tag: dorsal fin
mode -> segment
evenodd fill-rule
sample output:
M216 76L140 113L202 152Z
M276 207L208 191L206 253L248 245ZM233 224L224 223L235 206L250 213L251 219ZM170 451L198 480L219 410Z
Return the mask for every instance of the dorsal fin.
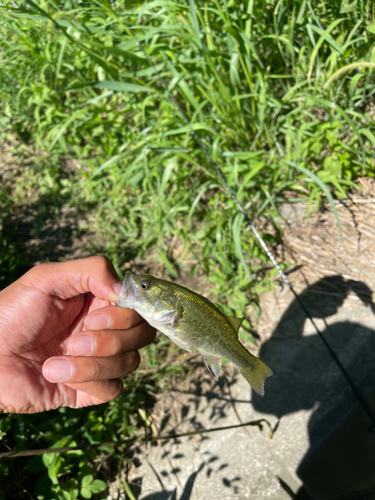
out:
M241 325L245 318L239 318L226 315L227 320L228 320L235 330L237 333Z

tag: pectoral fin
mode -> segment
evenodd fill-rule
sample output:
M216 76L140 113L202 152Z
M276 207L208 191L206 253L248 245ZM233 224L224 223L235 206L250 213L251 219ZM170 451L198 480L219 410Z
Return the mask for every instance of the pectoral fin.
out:
M177 339L173 337L170 336L170 339L179 347L189 352L191 352L191 350L181 339Z
M181 303L176 296L175 298L174 296L174 312L175 312L173 320L173 326L176 326L180 319L182 318L183 314L183 308ZM189 349L188 349L186 350L191 350Z
M208 370L212 372L216 377L219 377L221 369L221 358L216 356L204 353L203 353L199 351L202 356L204 360Z

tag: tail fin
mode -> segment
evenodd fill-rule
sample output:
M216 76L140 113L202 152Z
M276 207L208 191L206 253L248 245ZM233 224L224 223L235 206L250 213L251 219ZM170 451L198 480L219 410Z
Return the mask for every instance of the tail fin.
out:
M273 374L272 370L267 366L258 358L254 358L253 361L252 366L240 370L241 374L245 377L255 392L262 396L264 395L264 385L266 378Z

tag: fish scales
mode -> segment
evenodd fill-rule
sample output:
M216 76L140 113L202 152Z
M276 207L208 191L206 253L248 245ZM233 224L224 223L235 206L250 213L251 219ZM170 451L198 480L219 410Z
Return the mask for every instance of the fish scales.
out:
M235 364L256 392L264 395L264 382L266 378L272 375L272 370L245 348L238 339L238 330L244 318L235 318L225 315L208 299L182 286L144 274L137 274L127 273L116 305L134 309L147 321L153 326L166 335L180 347L189 351L196 349L200 352L207 366L215 375L219 376L222 357Z
M183 310L182 316L176 328L171 328L171 335L174 332L180 332L195 338L194 341L190 341L197 350L202 349L204 352L207 342L206 337L211 338L211 348L210 353L218 356L227 357L224 353L232 351L230 343L227 343L225 338L218 336L216 332L224 327L230 336L232 341L237 343L243 350L246 356L248 352L237 339L237 334L234 328L223 313L212 303L204 297L180 285L174 284L176 297L180 300ZM198 319L196 319L194 326L194 331L189 333L190 322L184 320L185 316L189 316L189 313L198 313ZM166 282L162 286L164 292L170 283ZM196 302L192 301L189 296L191 294L195 295ZM207 312L207 315L201 313L201 309ZM238 358L235 352L232 352L234 358ZM234 362L231 358L227 360Z
M231 352L234 358L238 358L238 354L232 350L230 342L226 342L226 338L222 336L218 336L216 332L224 328L230 337L231 341L239 345L247 355L249 353L238 340L237 333L232 325L223 314L217 309L215 305L211 303L205 298L195 294L198 298L199 302L199 307L207 311L207 315L200 315L195 325L195 331L197 331L195 348L204 347L204 336L207 335L213 340L214 344L211 346L213 354L221 355L223 350ZM176 330L183 331L187 331L189 327L189 321L185 326L184 314ZM195 306L191 307L191 303L188 299L182 303L184 310L191 310L195 311ZM231 358L227 360L234 362ZM185 298L184 294L181 295Z

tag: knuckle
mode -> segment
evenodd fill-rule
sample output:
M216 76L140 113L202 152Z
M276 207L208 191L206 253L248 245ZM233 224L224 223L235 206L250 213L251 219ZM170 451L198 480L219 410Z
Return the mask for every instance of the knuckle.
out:
M97 255L92 257L91 258L93 262L93 266L97 267L102 270L105 271L109 269L111 270L113 269L113 265L111 261L108 257L101 255Z
M115 354L119 354L123 353L126 346L125 345L124 339L122 335L121 335L114 337L115 341L114 339L115 346L114 347Z
M124 386L124 385L121 379L117 380L119 381L113 381L113 390L112 397L113 399L117 397L123 392Z
M103 371L101 361L100 363L100 359L92 358L91 361L92 361L92 365L91 369L92 373L91 378L92 376L92 380L101 380L102 378Z
M101 340L100 346L101 348L101 354L97 353L99 355L103 355L103 350L106 357L111 356L115 356L120 355L124 353L126 347L124 339L122 335L114 334L106 336L106 338Z
M126 354L126 363L128 372L132 372L136 370L139 366L141 359L140 360L140 355L138 351L131 351L127 353Z

